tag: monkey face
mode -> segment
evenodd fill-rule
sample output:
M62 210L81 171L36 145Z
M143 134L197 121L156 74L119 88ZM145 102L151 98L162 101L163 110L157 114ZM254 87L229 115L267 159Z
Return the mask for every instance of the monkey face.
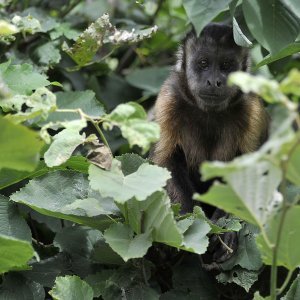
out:
M231 27L222 25L210 24L204 30L199 38L194 35L188 37L185 43L185 72L188 88L192 96L195 105L206 112L211 110L218 111L222 111L235 101L236 96L239 92L238 87L229 87L227 84L228 75L232 72L239 70L246 70L247 66L248 54L245 49L238 46L234 43Z

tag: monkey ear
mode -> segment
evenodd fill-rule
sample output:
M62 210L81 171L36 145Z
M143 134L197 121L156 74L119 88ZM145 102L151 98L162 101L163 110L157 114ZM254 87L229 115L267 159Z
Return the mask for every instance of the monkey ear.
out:
M186 66L186 61L187 53L193 49L196 43L197 37L196 31L194 27L192 25L192 28L187 34L183 41L183 42L179 47L177 53L176 68L175 66L176 71L181 72L179 71L184 71Z

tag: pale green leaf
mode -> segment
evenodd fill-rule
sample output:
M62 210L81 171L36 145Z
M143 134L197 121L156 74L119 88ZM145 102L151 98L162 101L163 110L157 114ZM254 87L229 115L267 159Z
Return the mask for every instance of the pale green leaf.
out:
M126 261L133 258L138 258L143 257L146 253L148 249L152 244L151 232L135 235L133 231L129 226L125 224L117 223L118 224L113 224L105 231L104 236L105 240L116 253L117 253Z
M83 143L86 139L85 134L78 133L87 125L85 120L75 120L68 122L64 123L66 129L64 129L53 137L53 142L45 153L44 156L45 162L49 167L58 166L67 161L71 156L76 147Z
M0 23L0 36L3 36L12 35L18 32L18 28L12 24L9 23L3 20L1 20Z
M1 69L1 75L8 88L15 93L26 95L31 94L33 90L38 89L36 88L45 87L51 83L46 79L47 77L38 73L38 72L34 70L32 65L27 64L17 65L8 65L5 63L0 66L6 65L5 70Z
M138 201L134 199L127 202L129 223L130 225L136 233L142 233L152 231L152 237L154 241L167 244L174 247L180 247L183 243L183 236L180 230L175 221L174 215L171 206L170 201L165 192L156 192L153 194L144 201ZM199 242L203 237L200 233L199 238Z
M105 129L111 129L115 126L120 127L123 137L127 139L131 148L134 144L139 146L143 149L143 153L149 150L151 143L156 142L159 138L159 125L154 122L147 121L147 116L142 106L134 102L128 102L130 103L122 104L118 105L109 115L105 116L105 121L103 125Z
M48 42L40 46L36 49L36 53L39 58L39 62L43 65L52 66L59 63L61 59L61 56L60 51L57 47L57 45L53 42Z
M300 234L300 206L298 205L290 208L287 212L284 221L280 242L277 246L278 250L277 259L277 266L283 266L290 270L293 270L300 265L300 243L298 238ZM268 239L274 245L277 238L278 227L280 224L281 213L278 213L266 224L265 229ZM262 254L263 262L268 265L272 265L272 250L270 246L266 242L263 236L260 234L257 238L257 243L260 250Z
M68 171L56 171L32 180L22 189L11 196L11 200L20 203L22 203L43 214L72 221L77 223L100 228L105 227L112 222L106 215L113 211L117 214L118 210L110 199L104 199L97 193L89 189L89 183L85 175L79 173ZM87 198L93 198L99 201L105 215L102 214L94 217L88 217L90 209L90 204ZM87 207L80 205L80 200L85 200ZM109 211L104 211L105 207L109 209Z
M21 31L25 33L28 33L33 34L37 32L40 32L42 28L40 23L39 20L30 15L22 17L18 15L15 15L12 20L12 23Z
M140 166L136 172L126 176L125 177L121 170L121 164L118 160L113 160L111 170L104 170L92 165L89 167L89 178L92 189L97 190L104 197L112 197L116 202L123 203L134 197L138 200L142 201L155 192L161 190L165 186L166 182L170 177L170 173L166 169L144 163Z
M34 254L34 250L29 242L1 234L0 237L0 274L12 270L17 270L26 269L29 267L25 264L29 261L28 260L32 258Z
M15 125L4 119L0 117L0 146L1 150L0 155L0 168L6 168L13 169L21 171L33 171L37 165L39 161L39 153L43 145L43 143L36 132L32 131L24 126L20 125Z
M58 277L56 278L54 287L52 289L49 293L52 297L55 300L92 300L94 296L94 294L93 290L86 282L82 280L77 276L73 275L74 276L70 276Z

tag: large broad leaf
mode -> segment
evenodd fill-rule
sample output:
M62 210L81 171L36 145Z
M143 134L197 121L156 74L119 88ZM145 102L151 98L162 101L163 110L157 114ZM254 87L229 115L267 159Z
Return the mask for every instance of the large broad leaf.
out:
M277 263L278 266L283 266L289 269L289 270L293 270L300 265L300 243L299 239L300 231L300 206L298 205L290 208L287 212L284 221L280 242L278 246ZM269 221L265 228L266 233L269 241L271 245L268 245L261 233L257 238L257 243L262 255L263 260L265 264L272 265L272 251L271 246L275 244L277 237L278 230L280 223L281 214L277 214Z
M139 258L144 256L149 248L152 244L151 231L143 234L134 235L133 230L129 226L125 224L117 223L118 224L113 224L105 231L104 236L107 242L115 252L116 252L126 261L132 258Z
M45 215L61 218L93 227L105 227L112 222L105 214L118 214L118 210L111 199L103 198L97 193L89 189L89 183L85 175L69 171L56 171L32 180L23 188L11 196L11 200L20 203L22 203ZM90 216L89 211L92 211L92 207L89 205L93 205L99 214L96 217L94 213Z
M287 178L293 183L298 186L300 186L300 147L299 144L293 152L288 162L287 173Z
M228 8L228 6L231 0L204 0L200 1L194 0L184 0L183 3L185 9L190 21L192 22L198 34L201 32L205 25L211 21L221 12Z
M127 203L128 207L128 215L129 223L133 229L137 233L142 233L152 231L153 240L159 242L171 245L177 247L181 245L183 237L180 230L177 226L175 221L173 212L170 205L170 201L167 196L165 192L156 192L149 197L146 201L141 202L134 199L131 200Z
M37 72L33 70L33 66L28 64L16 65L9 65L5 63L0 66L0 73L4 81L11 91L15 93L26 95L30 94L34 90L41 87L45 87L51 83L46 79L46 76L42 75Z
M53 137L53 142L45 153L44 155L45 163L50 167L58 166L67 161L71 156L76 147L83 143L86 139L84 132L81 134L79 133L87 124L85 120L73 120L75 121L66 122L65 125L65 129L64 129Z
M31 233L30 229L25 221L19 213L17 207L13 203L9 202L8 198L4 197L5 196L0 195L0 234L10 236L18 239L25 240L31 242Z
M36 49L36 53L39 58L39 60L40 64L48 66L52 66L56 64L58 64L61 59L61 55L56 43L52 42L48 42L40 46Z
M49 293L52 297L55 300L66 300L64 299L73 300L92 300L94 296L94 294L93 290L86 282L82 280L77 276L67 276L63 277L59 277L56 279L54 287L52 289Z
M109 171L101 169L93 165L90 166L89 173L90 184L93 189L99 191L103 197L112 197L116 202L123 203L134 197L138 200L142 201L155 192L161 190L166 185L166 181L170 178L170 174L166 169L156 166L147 164L147 163L141 165L136 172L126 176L122 173L121 164L118 160L113 160L112 167Z
M136 69L128 75L126 76L126 80L132 85L145 91L147 95L153 95L158 94L159 91L165 79L166 79L170 72L170 67L148 67L150 68Z
M22 240L16 239L12 237L4 235L0 235L0 274L11 270L15 270L28 269L28 267L26 264L28 260L32 258L34 254L34 250L29 242Z
M123 137L128 140L130 146L137 145L143 149L143 153L149 150L151 143L156 142L159 138L159 125L154 122L147 121L147 115L142 106L134 102L128 102L130 103L122 104L118 105L110 114L105 116L104 119L105 121L103 125L105 129L111 129L115 126L120 127Z
M196 214L187 219L176 223L173 212L170 205L170 201L165 192L156 192L149 197L143 202L133 199L127 202L128 214L128 220L130 225L136 233L143 233L152 232L153 241L162 243L191 252L201 254L205 252L208 245L208 240L207 235L211 229L207 222L202 218L198 218Z
M283 300L295 300L300 299L300 275L298 275L296 279L293 281L292 285L291 285L289 290L285 296L280 299Z
M86 90L84 91L80 91L72 92L74 91L63 92L59 92L55 94L57 98L57 105L59 109L80 109L86 114L93 117L101 117L104 113L104 107L100 103L100 102L96 100L94 91ZM66 112L65 113L59 112L52 112L47 120L48 121L56 122L59 121L66 121L77 120L79 117L78 113Z
M9 300L9 299L20 300L24 300L28 299L33 300L45 300L45 291L43 286L37 282L29 280L22 275L16 272L6 274L3 278L3 281L0 287L0 299L4 299Z
M23 171L33 171L37 165L39 160L39 152L43 145L42 141L39 138L37 133L30 130L24 126L20 125L15 125L4 119L0 117L0 146L1 150L0 157L0 168L8 168Z
M21 181L25 179L31 179L47 174L49 171L49 167L47 167L43 161L40 161L37 168L32 172L21 171L17 171L12 169L0 169L0 190L8 186ZM73 170L82 173L87 174L88 172L89 163L85 157L79 156L73 156L67 161L61 165L53 168L52 170Z
M210 191L204 195L198 195L195 199L214 205L234 214L239 217L262 228L270 214L272 214L275 206L280 204L281 196L276 190L281 180L281 173L279 169L270 163L265 161L257 161L255 165L251 165L251 155L239 158L230 163L226 163L216 162L203 164L202 169L202 173L205 179L219 176L223 176L229 185L214 185Z
M252 34L261 45L268 50L269 50L272 55L278 52L287 45L295 41L299 33L300 20L291 7L278 0L266 0L262 1L258 0L243 0L243 11L248 27Z
M300 42L294 42L296 43L292 43L284 47L284 48L274 55L269 55L267 56L254 67L257 68L258 68L264 65L269 64L273 62L296 53L300 52Z

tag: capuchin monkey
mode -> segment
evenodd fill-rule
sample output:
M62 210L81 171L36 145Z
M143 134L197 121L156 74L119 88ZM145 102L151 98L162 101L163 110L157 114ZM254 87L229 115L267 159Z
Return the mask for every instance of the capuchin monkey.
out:
M267 138L269 118L259 97L253 94L243 94L238 87L228 87L227 82L228 75L235 71L249 71L249 54L247 49L239 46L234 42L232 27L224 24L212 23L205 27L198 38L193 31L187 35L178 52L176 65L161 89L155 105L155 119L159 123L161 131L160 139L152 151L151 158L153 162L168 169L173 177L167 182L167 191L172 202L181 204L182 213L191 212L194 204L192 197L195 192L202 194L207 192L213 181L201 181L199 173L199 167L203 161L229 161L242 154L257 150ZM235 232L222 235L222 239L229 247L236 248L237 240ZM225 214L218 209L214 212L206 211L207 215L214 220ZM229 258L225 255L220 253L226 251L224 247L215 258L218 263Z

